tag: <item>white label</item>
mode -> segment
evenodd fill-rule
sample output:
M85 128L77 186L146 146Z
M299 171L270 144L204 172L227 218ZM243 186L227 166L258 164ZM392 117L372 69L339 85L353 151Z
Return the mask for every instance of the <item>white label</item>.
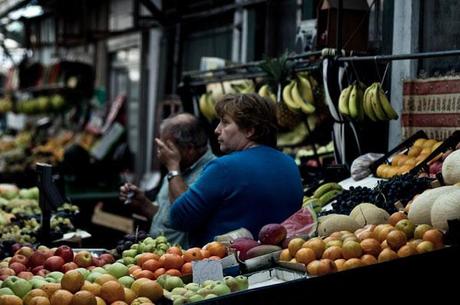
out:
M26 120L26 116L23 114L16 114L12 112L8 112L7 115L6 119L7 123L7 128L18 130L23 130L25 126Z
M223 280L223 270L222 265L220 261L203 259L199 261L192 261L192 266L193 282L201 284L206 280L212 280L219 281Z

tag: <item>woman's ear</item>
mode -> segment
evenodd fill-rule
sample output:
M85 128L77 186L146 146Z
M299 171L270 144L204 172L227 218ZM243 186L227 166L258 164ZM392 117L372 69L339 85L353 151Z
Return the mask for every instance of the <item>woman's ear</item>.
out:
M248 137L248 139L252 137L254 135L255 131L254 127L250 127L252 128L249 128L245 130L245 135L247 139Z

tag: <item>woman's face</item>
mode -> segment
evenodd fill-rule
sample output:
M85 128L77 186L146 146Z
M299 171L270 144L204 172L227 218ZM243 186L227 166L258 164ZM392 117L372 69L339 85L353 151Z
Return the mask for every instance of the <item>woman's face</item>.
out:
M248 138L252 134L247 131L241 130L234 120L228 115L226 114L221 119L218 125L215 130L215 134L217 135L217 140L219 144L221 152L227 153L235 151L239 151L247 148L254 143Z

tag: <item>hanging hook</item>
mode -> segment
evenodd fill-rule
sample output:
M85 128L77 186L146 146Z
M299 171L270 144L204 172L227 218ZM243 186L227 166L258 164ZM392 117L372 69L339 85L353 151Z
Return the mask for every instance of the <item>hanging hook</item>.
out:
M353 60L351 60L350 63L354 74L358 83L360 83L360 80L359 75L355 66L354 65Z
M383 76L380 82L381 87L383 87L383 84L385 80L386 74L388 70L390 63L391 62L387 62L384 72Z
M381 76L379 69L379 67L377 61L377 56L374 56L374 61L376 69L378 79L380 80L382 79Z

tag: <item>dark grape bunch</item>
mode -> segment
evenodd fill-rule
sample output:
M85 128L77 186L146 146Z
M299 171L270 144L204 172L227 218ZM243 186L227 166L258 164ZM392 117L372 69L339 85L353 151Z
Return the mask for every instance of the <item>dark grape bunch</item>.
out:
M385 210L390 214L398 211L394 205L398 200L404 206L416 195L431 187L431 179L427 178L418 178L417 176L406 174L407 175L398 176L386 181L379 181L376 187L372 189L365 187L350 187L349 190L345 190L335 198L335 200L332 204L332 210L322 212L319 214L324 215L334 213L348 215L355 206L361 203L366 202L372 203Z
M116 248L117 253L121 256L123 251L129 249L130 249L131 245L132 245L141 241L150 236L151 235L146 232L141 230L137 232L137 236L135 233L131 233L126 235L120 240L118 242Z

